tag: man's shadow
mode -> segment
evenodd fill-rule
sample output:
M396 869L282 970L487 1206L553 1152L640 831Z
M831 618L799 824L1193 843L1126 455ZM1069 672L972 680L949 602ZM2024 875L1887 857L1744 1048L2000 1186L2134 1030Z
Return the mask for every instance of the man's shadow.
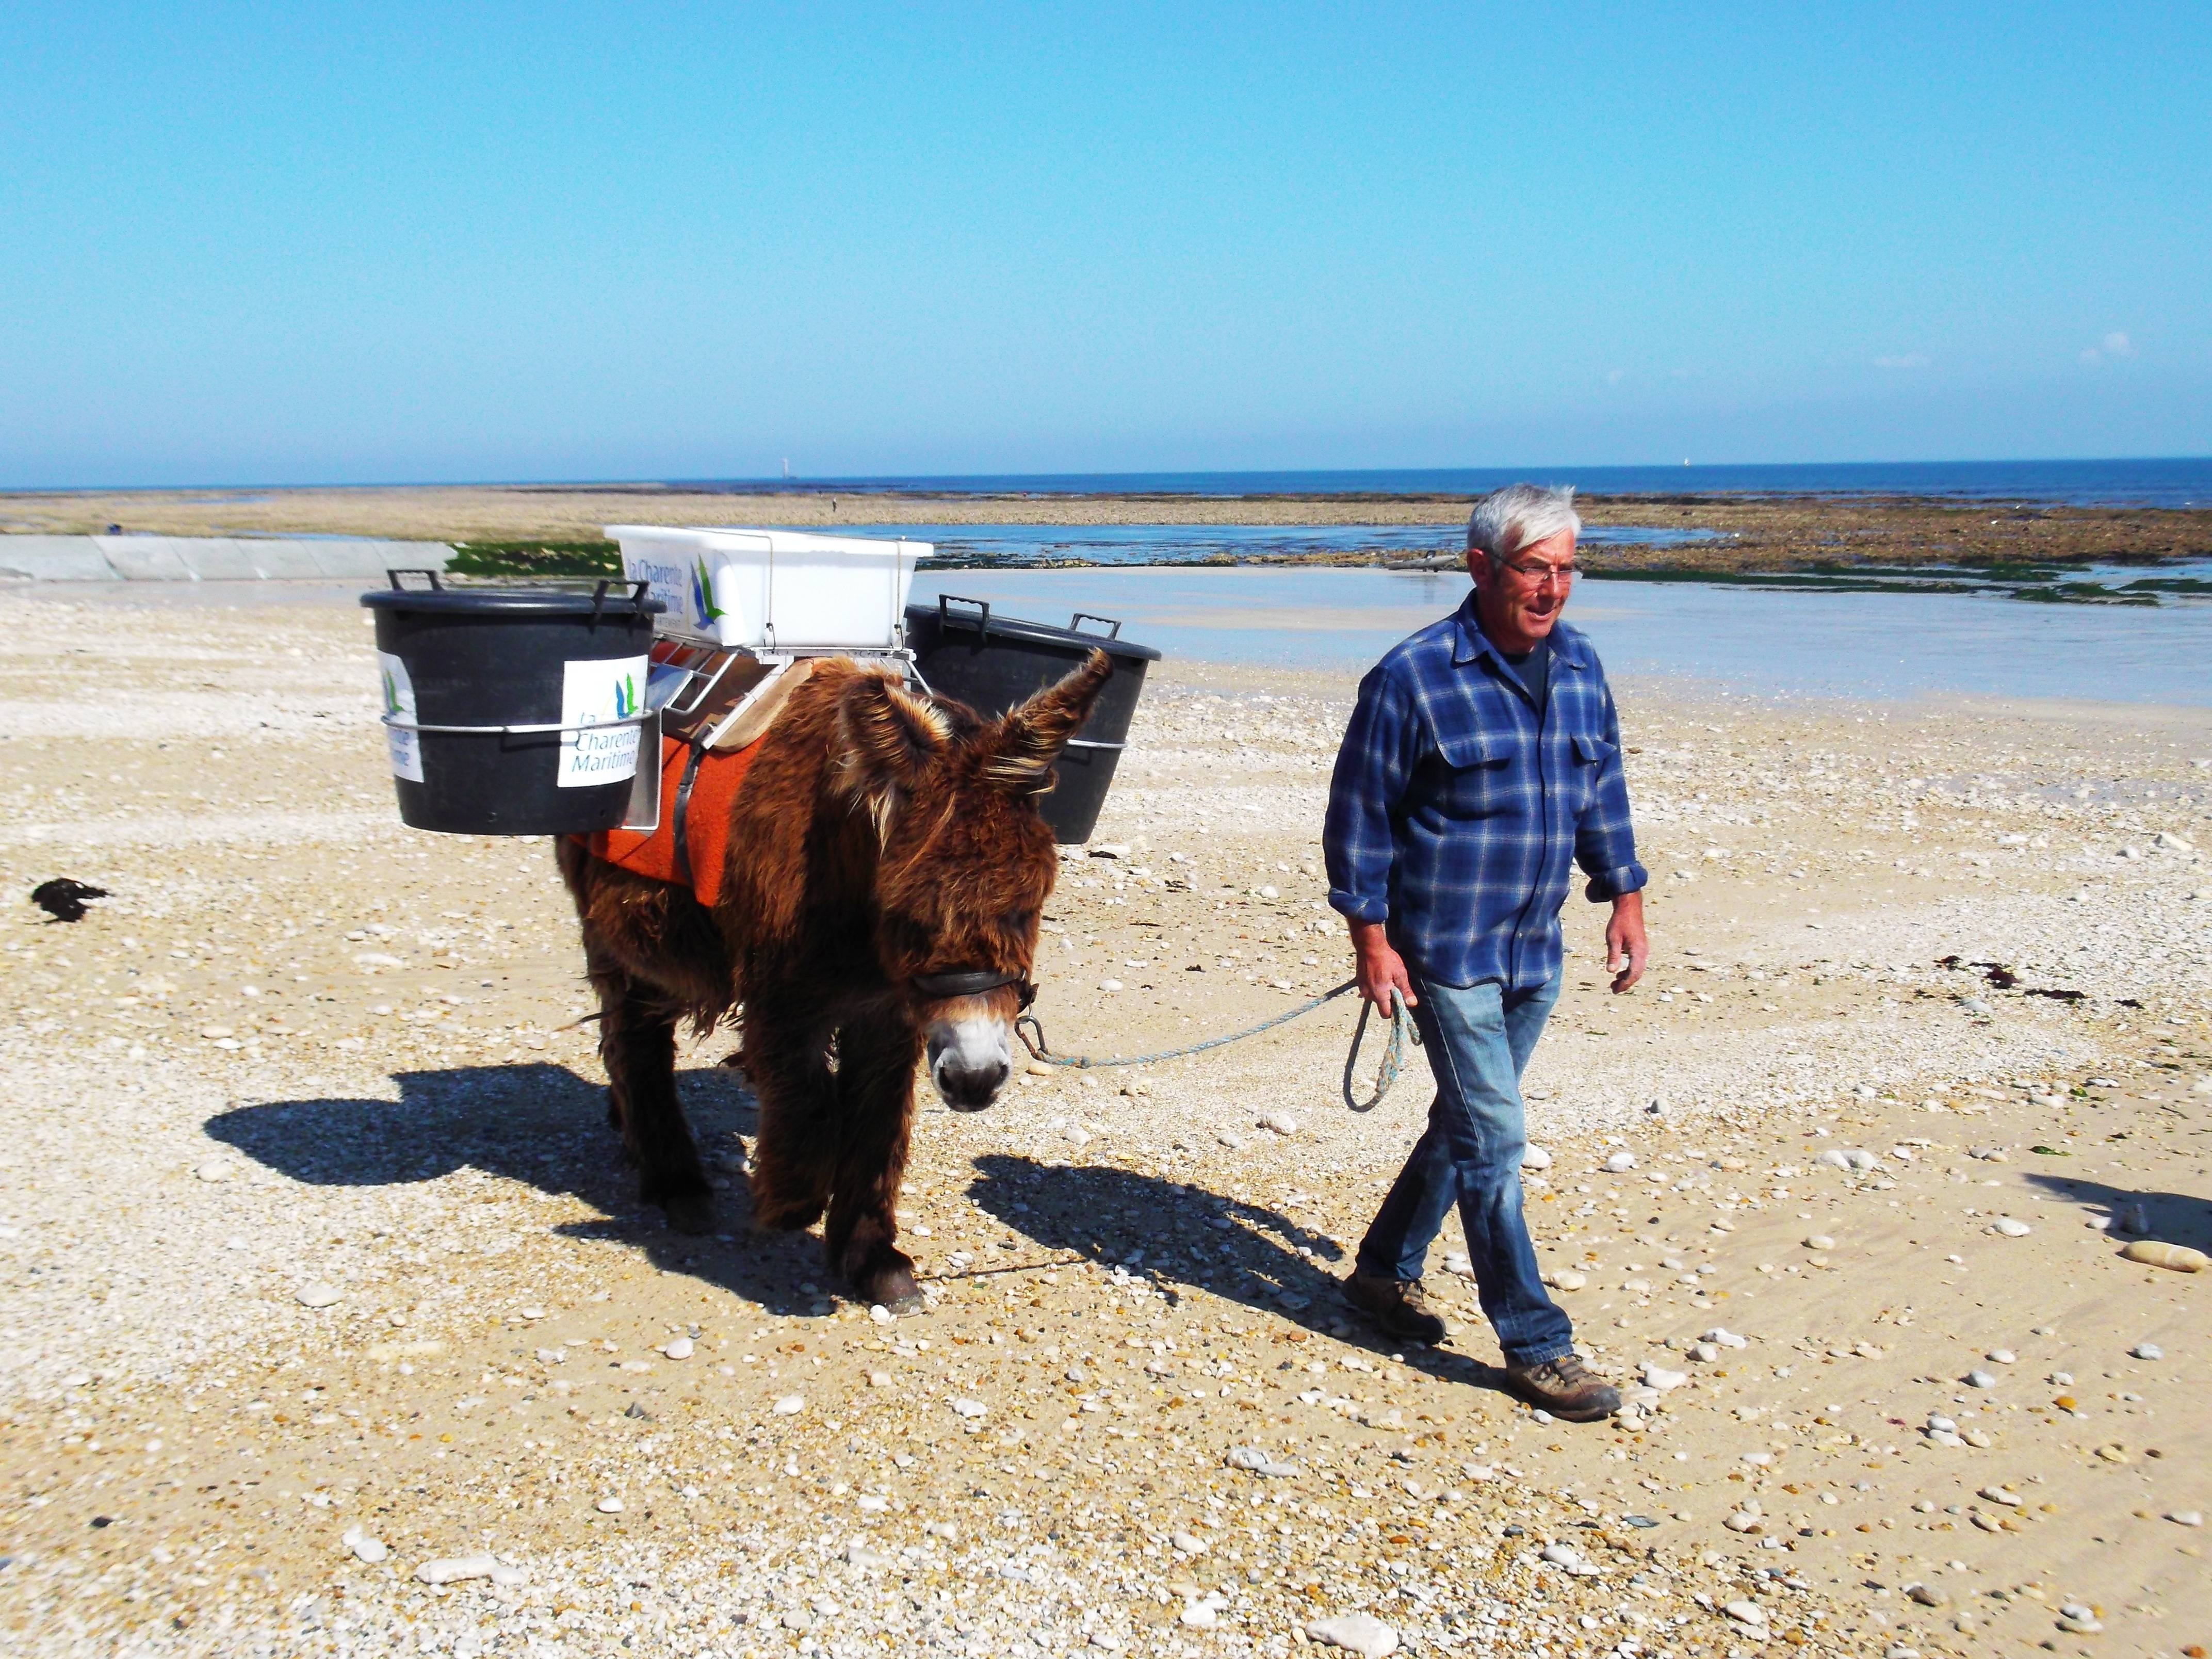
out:
M639 1204L617 1134L609 1125L606 1090L556 1064L530 1062L394 1073L399 1101L330 1097L243 1106L218 1114L204 1124L206 1133L258 1163L309 1185L338 1187L404 1185L438 1180L466 1167L528 1184L544 1193L574 1196L601 1212L603 1218L561 1224L552 1231L567 1237L616 1240L638 1248L660 1269L692 1273L780 1314L805 1314L833 1291L815 1236L752 1234L749 1228L749 1194L741 1170L757 1122L757 1104L737 1070L708 1066L679 1073L677 1085L716 1189L719 1234L696 1237L672 1232L657 1208Z
M1407 1366L1441 1379L1507 1393L1504 1370L1449 1346L1437 1349L1383 1337L1344 1305L1340 1279L1323 1264L1340 1261L1345 1253L1332 1238L1276 1209L1190 1188L1179 1192L1166 1181L1118 1168L1052 1166L1012 1155L979 1156L969 1192L980 1207L1057 1258L1075 1255L1143 1283L1173 1304L1197 1288L1317 1334L1327 1333L1376 1352L1400 1355ZM1314 1382L1333 1395L1346 1391L1343 1377L1325 1376ZM967 1271L1006 1272L975 1260Z
M2144 1237L2212 1253L2212 1205L2201 1196L2170 1192L2156 1192L2119 1187L2088 1178L2037 1171L2028 1174L2029 1182L2057 1200L2100 1212L2117 1224L2110 1234L2117 1243L2124 1243L2137 1235L2119 1231L2118 1224L2130 1218L2128 1212L2139 1206L2143 1212Z

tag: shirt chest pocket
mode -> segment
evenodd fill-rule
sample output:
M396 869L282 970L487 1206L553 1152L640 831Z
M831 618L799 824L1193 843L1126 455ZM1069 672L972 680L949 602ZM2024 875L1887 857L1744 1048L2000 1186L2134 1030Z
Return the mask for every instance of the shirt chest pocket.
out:
M1512 762L1517 746L1510 738L1478 732L1437 740L1435 751L1436 797L1447 815L1458 817L1490 816L1502 810L1515 796L1518 787Z
M1571 761L1570 788L1577 808L1589 805L1595 794L1597 779L1616 752L1616 745L1599 737L1580 733L1571 734L1568 740Z

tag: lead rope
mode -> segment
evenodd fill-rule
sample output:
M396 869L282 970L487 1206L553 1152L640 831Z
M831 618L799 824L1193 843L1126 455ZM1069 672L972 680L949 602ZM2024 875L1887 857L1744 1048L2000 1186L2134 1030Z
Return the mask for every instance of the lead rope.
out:
M1373 1005L1364 1000L1346 1060L1340 1088L1346 1105L1355 1113L1365 1113L1381 1103L1398 1079L1403 1064L1406 1042L1409 1033L1415 1047L1421 1043L1418 1030L1410 1022L1401 993L1394 986L1391 990L1392 1018L1391 1030L1372 1097L1363 1103L1355 1096L1355 1075L1359 1053Z
M1246 1028L1180 1048L1131 1057L1098 1057L1052 1054L1041 1024L1035 1013L1023 1013L1015 1022L1014 1030L1035 1060L1048 1066L1085 1070L1138 1066L1191 1055L1248 1038L1285 1024L1358 988L1353 979L1277 1016ZM1380 1103L1396 1081L1403 1064L1407 1041L1419 1047L1422 1040L1409 1019L1401 994L1392 989L1392 1028L1373 1096L1363 1103L1354 1095L1355 1073L1371 1006L1364 1002L1346 1060L1342 1087L1344 1102L1353 1112L1367 1112Z

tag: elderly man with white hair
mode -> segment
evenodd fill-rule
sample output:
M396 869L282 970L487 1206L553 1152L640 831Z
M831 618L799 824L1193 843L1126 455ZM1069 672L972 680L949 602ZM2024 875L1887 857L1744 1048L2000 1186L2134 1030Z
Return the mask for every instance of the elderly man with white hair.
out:
M1497 1335L1514 1391L1563 1419L1598 1420L1619 1409L1618 1392L1588 1372L1574 1352L1571 1321L1546 1293L1523 1213L1520 1169L1527 1142L1519 1079L1560 990L1563 951L1559 916L1578 863L1591 901L1610 902L1607 964L1616 994L1635 984L1648 957L1640 893L1649 877L1636 859L1615 706L1596 655L1583 635L1559 620L1578 570L1573 491L1515 483L1478 501L1469 520L1467 559L1474 589L1458 611L1395 646L1364 679L1334 769L1324 837L1331 902L1350 922L1361 994L1385 1013L1401 997L1418 1026L1437 1087L1428 1124L1360 1246L1346 1296L1394 1338L1435 1344L1447 1334L1420 1292L1425 1257L1453 1204L1459 1207L1482 1309Z

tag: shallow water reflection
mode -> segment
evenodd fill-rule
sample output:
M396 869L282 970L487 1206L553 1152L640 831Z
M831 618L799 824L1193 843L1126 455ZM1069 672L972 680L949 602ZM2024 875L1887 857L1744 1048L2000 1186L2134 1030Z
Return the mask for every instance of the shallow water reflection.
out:
M1589 635L1613 674L1686 676L1760 695L1868 696L1888 700L1938 692L2212 706L2212 605L2186 602L2153 609L2034 605L1983 595L1805 593L1589 580L1578 586L1567 615ZM915 580L916 602L946 592L982 599L1013 615L1059 624L1077 610L1122 618L1126 635L1180 659L1267 665L1350 667L1370 663L1397 640L1456 607L1468 589L1464 575L1358 569L1152 568L922 572Z

